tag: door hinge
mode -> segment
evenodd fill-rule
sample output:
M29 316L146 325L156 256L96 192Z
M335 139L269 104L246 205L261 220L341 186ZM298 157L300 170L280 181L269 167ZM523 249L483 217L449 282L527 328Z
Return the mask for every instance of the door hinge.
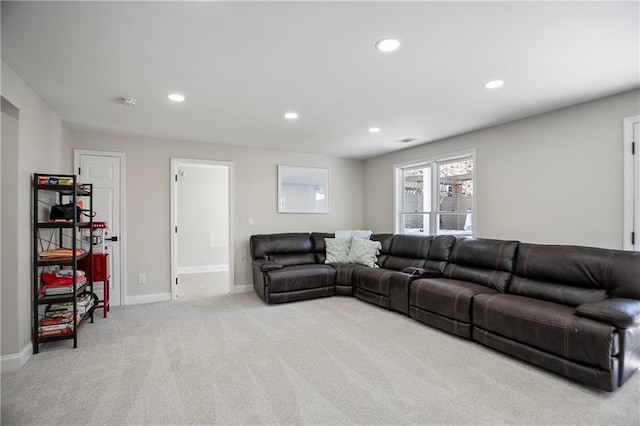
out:
M632 142L632 146L631 144L632 150L632 155L635 155L635 142Z
M175 182L178 182L178 175L176 174L175 173L174 178Z
M634 245L635 245L635 232L632 232L631 235L631 244Z
M178 285L178 278L175 279L175 284Z
M79 166L78 171L78 175L81 175L81 169Z
M178 228L176 225L175 228L174 232L177 233L178 233Z

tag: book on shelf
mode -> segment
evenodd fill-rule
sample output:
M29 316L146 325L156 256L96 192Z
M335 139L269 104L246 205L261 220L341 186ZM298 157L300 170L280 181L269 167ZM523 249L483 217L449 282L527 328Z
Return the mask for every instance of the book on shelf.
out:
M72 317L72 311L63 310L52 310L48 308L47 307L44 314L44 318L50 319L61 320L68 319Z
M71 186L73 182L73 179L69 177L53 176L39 176L37 181L38 185L52 185Z
M63 324L69 324L73 322L73 312L68 312L60 313L54 312L53 315L49 316L48 313L45 313L45 317L40 320L40 326L47 326Z
M73 288L70 286L58 286L54 287L49 287L43 288L41 294L45 296L50 296L71 295L73 292Z
M73 328L67 328L65 329L53 330L43 331L39 331L38 334L39 337L48 337L65 335L70 334L73 332Z
M68 323L66 324L62 324L44 325L40 325L39 327L39 331L47 331L62 330L66 329L73 328L73 323Z
M93 299L90 294L86 293L77 297L76 302L76 307L78 314L83 314L89 311L89 310L93 305ZM64 302L62 303L58 303L52 304L47 308L47 312L73 312L73 302Z
M49 332L61 330L73 329L75 324L73 316L73 312L67 312L63 313L55 312L47 312L45 309L45 313L44 317L39 320L38 332Z

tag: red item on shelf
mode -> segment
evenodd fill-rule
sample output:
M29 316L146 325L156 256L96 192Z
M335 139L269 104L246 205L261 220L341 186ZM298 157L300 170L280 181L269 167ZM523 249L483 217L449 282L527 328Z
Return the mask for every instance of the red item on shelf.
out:
M92 257L93 261L93 270L90 270L89 265L89 258L84 258L78 261L78 267L84 270L88 279L94 282L106 281L108 276L107 267L107 253L94 253Z
M41 278L44 285L49 286L72 286L72 280L70 276L61 276L53 272L47 272L42 274ZM76 273L76 283L81 283L84 278L84 273Z
M108 253L93 253L92 259L93 261L93 269L89 268L89 257L86 257L78 261L78 267L83 269L86 273L88 279L92 281L95 288L98 282L102 282L103 290L103 298L95 305L95 309L103 309L103 317L107 318L107 313L110 309L109 296L110 277L108 267Z
M107 223L108 222L93 221L92 224L92 228L95 229L104 229L108 228ZM84 225L86 226L81 226L81 228L89 228L89 225Z
M64 329L55 330L43 331L39 331L38 333L39 337L48 337L55 336L64 335L72 333L73 329L74 328L68 328Z

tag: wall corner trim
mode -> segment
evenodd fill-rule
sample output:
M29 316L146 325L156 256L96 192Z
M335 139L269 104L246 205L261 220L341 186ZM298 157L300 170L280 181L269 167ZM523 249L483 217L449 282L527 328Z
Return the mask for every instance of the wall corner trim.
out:
M171 293L167 292L168 293L161 293L142 295L130 296L126 296L125 301L125 305L130 305L150 303L163 302L171 300Z
M18 370L30 359L33 354L33 343L29 342L20 352L20 353L5 355L0 358L1 368L1 372L4 373Z

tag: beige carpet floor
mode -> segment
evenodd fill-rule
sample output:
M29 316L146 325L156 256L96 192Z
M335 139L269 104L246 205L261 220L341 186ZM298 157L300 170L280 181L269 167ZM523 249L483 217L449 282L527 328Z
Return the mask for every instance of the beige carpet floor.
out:
M178 299L182 301L186 301L202 299L206 299L211 297L229 294L229 271L221 271L219 272L196 273L182 274L178 275Z
M271 306L266 305L250 292L201 300L114 307L108 319L96 318L96 322L82 327L78 349L70 349L69 341L46 345L18 371L2 375L2 425L109 425L132 424L161 425L204 424L419 424L640 425L640 372L615 393L601 392L582 386L476 344L427 327L407 317L348 297L335 297Z

